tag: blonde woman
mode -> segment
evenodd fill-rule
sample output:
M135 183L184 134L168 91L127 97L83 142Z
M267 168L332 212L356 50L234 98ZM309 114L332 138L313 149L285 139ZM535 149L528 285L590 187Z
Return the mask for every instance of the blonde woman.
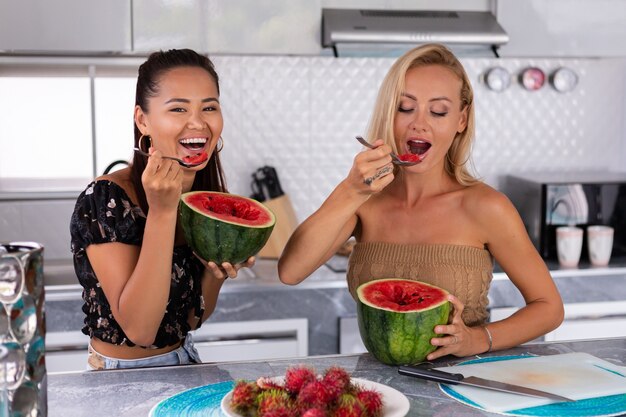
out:
M472 87L462 65L454 55L442 45L430 44L409 51L394 63L381 85L367 136L376 149L368 149L357 154L348 176L340 182L321 207L300 225L290 239L279 261L278 269L281 282L294 285L302 281L332 256L349 237L354 236L357 242L350 257L347 276L349 289L354 298L357 285L379 278L408 278L427 282L448 289L454 310L449 323L435 327L435 332L443 336L430 340L438 348L426 358L432 360L445 355L466 356L515 346L534 339L556 328L563 320L563 305L556 287L545 264L532 244L517 211L504 195L474 177L468 168L474 131L474 103ZM522 294L526 305L508 319L488 324L487 296L492 276L494 258ZM414 154L419 161L416 165L398 167L391 163L390 151Z

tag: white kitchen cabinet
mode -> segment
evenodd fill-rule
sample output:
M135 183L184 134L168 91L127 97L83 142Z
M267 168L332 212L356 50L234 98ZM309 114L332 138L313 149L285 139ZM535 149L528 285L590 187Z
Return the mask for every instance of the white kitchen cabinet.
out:
M194 343L203 361L208 362L221 362L299 357L304 357L308 355L308 319L285 319L210 323L206 323L199 329L192 332ZM90 339L80 331L69 331L65 332L48 332L46 336L46 364L48 373L59 372L82 371L86 370L87 358L87 347Z
M208 20L208 1L182 0L174 2L167 0L134 0L132 4L133 12L133 47L136 52L149 52L159 50L190 48L199 51L207 52Z
M132 50L131 27L131 3L126 0L109 0L105 1L93 0L22 0L18 1L0 1L0 50L24 52L73 53L87 53L128 52Z
M544 341L558 341L618 337L626 337L626 301L605 301L607 302L573 303L564 305L565 314L563 323L556 329L544 336ZM496 308L491 310L490 322L498 321L508 317L518 310L518 308Z
M87 369L87 350L89 338L80 331L68 331L64 332L47 332L45 339L46 350L45 354L46 360L46 368L48 373L58 372L83 371Z
M499 49L501 57L605 57L626 56L626 24L626 2L619 0L497 0L497 20L509 35L510 41Z
M203 361L208 362L219 362L272 359L291 357L304 357L308 355L308 320L304 318L298 319L285 319L211 323L205 324L199 329L193 332L194 343Z
M180 48L191 48L201 52L231 54L279 54L316 55L321 51L320 40L321 8L319 0L274 0L270 3L253 0L209 0L205 1L181 0L174 2L170 0L134 0L133 5L133 24L134 52L143 53L161 49Z

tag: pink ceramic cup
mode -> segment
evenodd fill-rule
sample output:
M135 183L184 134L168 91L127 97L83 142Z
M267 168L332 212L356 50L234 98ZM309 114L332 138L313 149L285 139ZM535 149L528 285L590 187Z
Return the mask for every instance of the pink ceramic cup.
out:
M607 266L610 260L613 244L614 229L609 226L589 226L587 229L587 243L590 262L594 266Z
M583 229L576 227L566 226L556 228L557 246L557 253L559 262L562 267L569 268L577 267L579 262L582 248L583 238Z

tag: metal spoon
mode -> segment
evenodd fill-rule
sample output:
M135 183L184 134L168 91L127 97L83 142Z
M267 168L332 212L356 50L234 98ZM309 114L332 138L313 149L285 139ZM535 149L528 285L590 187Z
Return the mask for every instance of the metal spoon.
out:
M404 161L399 158L394 152L391 152L390 155L392 159L392 163L399 166L410 166L415 165L421 161L414 162L412 161ZM356 139L363 145L371 149L377 149L373 145L366 141L363 137L359 136L356 136Z
M205 162L206 162L206 160L199 163L188 163L179 158L168 156L164 156L161 158L173 160L179 163L181 166L189 168L198 166ZM150 154L145 152L138 148L134 148L134 151L143 155L149 158Z

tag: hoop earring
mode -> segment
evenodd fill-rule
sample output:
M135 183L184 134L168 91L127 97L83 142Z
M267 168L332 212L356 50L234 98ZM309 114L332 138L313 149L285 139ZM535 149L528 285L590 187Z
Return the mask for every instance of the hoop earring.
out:
M149 141L150 146L149 144L148 150L147 150L144 152L148 152L150 147L152 147L152 141L151 136L142 134L138 140L138 147L141 151L145 151L143 149L142 145L144 137L147 137Z
M220 153L224 146L224 142L221 136L220 136L216 145L216 153Z

